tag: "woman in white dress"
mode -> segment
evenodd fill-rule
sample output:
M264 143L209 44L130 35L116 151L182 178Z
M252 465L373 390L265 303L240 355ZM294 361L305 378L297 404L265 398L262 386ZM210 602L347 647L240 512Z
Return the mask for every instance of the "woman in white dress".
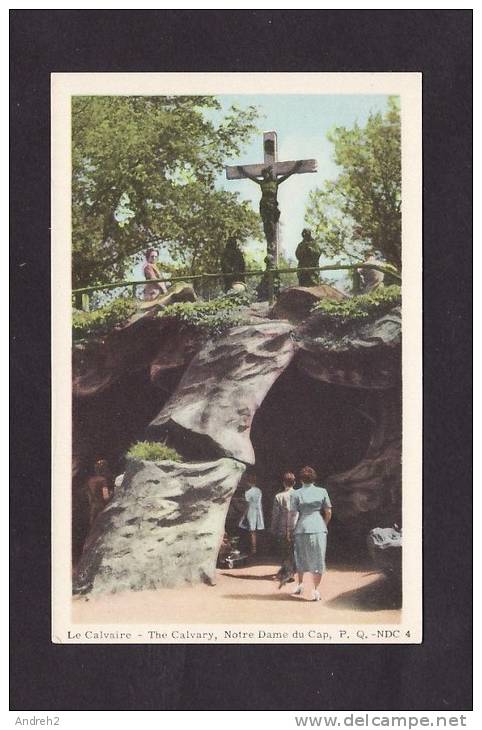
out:
M246 507L245 512L238 526L250 532L251 548L251 554L256 556L257 548L257 531L264 530L264 523L262 503L262 492L260 488L256 486L256 475L252 473L247 476L248 487L245 493Z

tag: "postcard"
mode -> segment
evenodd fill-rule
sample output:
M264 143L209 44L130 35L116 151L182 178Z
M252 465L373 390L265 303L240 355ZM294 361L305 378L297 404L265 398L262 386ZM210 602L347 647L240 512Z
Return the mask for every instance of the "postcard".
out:
M417 73L107 73L52 74L52 290L53 324L52 641L56 643L160 643L413 644L422 642L422 138L421 75Z

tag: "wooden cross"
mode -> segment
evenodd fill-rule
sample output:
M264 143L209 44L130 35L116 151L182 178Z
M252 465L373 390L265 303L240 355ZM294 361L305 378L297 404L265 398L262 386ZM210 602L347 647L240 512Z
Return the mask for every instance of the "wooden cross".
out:
M317 161L313 159L294 161L286 161L282 162L278 161L277 146L277 135L275 131L269 131L263 133L263 140L264 162L259 164L253 164L242 166L226 166L226 177L228 180L239 179L257 178L262 177L263 171L267 168L271 168L272 172L275 177L293 174L313 173L317 171ZM279 246L279 224L277 224L276 229L274 245L274 265L278 266Z

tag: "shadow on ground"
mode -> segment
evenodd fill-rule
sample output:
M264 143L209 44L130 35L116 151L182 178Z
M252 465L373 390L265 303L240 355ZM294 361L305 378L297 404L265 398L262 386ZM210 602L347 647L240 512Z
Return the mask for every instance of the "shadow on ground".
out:
M402 606L402 600L401 587L398 581L384 577L381 578L368 585L355 590L348 591L326 602L326 606L338 609L352 609L368 611L375 611L391 609L400 609Z
M274 580L276 576L276 571L265 575L247 574L236 574L228 572L222 572L221 575L231 578L247 580Z

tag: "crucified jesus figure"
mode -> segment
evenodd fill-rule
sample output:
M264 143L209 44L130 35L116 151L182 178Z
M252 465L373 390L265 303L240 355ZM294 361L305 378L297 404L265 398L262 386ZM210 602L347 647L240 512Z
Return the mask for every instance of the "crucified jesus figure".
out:
M273 166L266 167L262 170L261 175L252 175L244 166L237 166L237 171L260 186L262 195L259 206L259 211L262 219L264 231L267 242L268 256L273 256L276 233L276 226L280 217L277 195L279 185L289 178L293 174L298 172L303 165L303 161L297 161L289 172L283 175L278 174L273 170Z

